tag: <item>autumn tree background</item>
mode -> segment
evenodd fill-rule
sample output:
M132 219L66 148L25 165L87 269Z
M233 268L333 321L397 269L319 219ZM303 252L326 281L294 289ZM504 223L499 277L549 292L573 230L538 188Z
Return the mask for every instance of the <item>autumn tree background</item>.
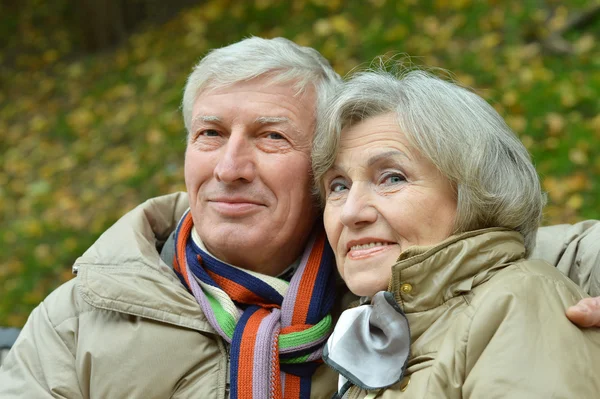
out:
M150 197L185 189L183 182L185 132L179 107L185 80L193 65L210 49L226 45L252 34L265 37L282 36L319 50L342 75L380 55L409 54L414 64L440 67L452 71L459 82L474 89L495 106L531 152L549 199L545 212L545 224L568 223L600 216L600 32L599 3L582 0L431 0L356 0L230 1L86 0L1 0L0 9L0 325L22 326L29 312L52 290L71 277L71 265L107 227L129 210Z

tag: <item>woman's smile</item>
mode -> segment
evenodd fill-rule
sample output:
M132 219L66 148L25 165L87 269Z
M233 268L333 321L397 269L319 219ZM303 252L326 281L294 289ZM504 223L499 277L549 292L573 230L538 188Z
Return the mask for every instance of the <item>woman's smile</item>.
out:
M351 245L347 254L347 257L352 260L359 260L364 259L370 257L379 255L385 252L396 248L399 245L394 243L388 242L383 242L373 242L362 244L357 244Z

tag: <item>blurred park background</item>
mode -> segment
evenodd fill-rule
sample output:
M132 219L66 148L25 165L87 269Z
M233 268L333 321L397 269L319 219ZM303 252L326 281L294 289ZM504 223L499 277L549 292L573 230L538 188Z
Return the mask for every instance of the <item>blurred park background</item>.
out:
M530 150L549 199L544 224L570 223L600 215L600 3L581 0L353 0L251 0L247 1L199 0L23 0L19 2L0 0L0 325L23 326L29 312L54 288L72 277L71 265L107 227L126 212L148 198L184 189L183 178L184 128L179 108L183 86L192 67L209 49L226 45L250 35L267 37L282 36L319 50L342 75L382 54L410 54L413 63L450 69L460 83L473 88L496 107Z

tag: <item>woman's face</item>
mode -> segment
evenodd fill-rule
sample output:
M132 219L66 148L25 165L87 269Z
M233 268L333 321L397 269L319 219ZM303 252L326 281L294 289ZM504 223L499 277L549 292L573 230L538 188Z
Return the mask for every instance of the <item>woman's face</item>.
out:
M415 149L409 145L403 132L399 129L395 114L389 113L370 118L343 130L339 151L334 165L324 176L326 203L324 214L324 222L328 238L334 251L339 272L352 292L361 296L371 296L379 291L387 289L392 267L403 250L410 246L437 244L452 234L457 205L455 191L449 180L442 176L435 166Z

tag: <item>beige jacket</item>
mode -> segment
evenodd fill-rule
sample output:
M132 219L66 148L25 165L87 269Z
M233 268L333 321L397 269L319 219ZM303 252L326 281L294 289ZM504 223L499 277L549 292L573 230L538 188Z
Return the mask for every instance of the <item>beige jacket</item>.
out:
M535 247L530 256L531 259L541 258L545 260L556 267L592 296L600 296L600 220L588 220L571 225L566 224L543 227L538 230Z
M563 316L566 308L586 296L581 289L552 266L542 260L525 260L522 237L517 233L502 229L486 229L453 237L436 246L427 248L411 248L403 253L398 263L394 266L390 289L407 315L411 331L411 353L405 378L390 389L370 397L387 398L528 398L596 399L600 397L600 329L578 329ZM368 394L352 386L345 398L363 398Z
M75 264L79 275L52 293L34 310L16 343L0 370L0 398L96 398L100 399L167 398L221 399L228 397L228 358L224 342L210 326L196 301L181 284L171 268L162 261L156 248L162 244L173 230L187 206L187 195L176 194L147 201L125 216L102 235L99 239ZM313 377L312 398L330 398L335 389L336 373L323 364Z
M53 292L33 311L16 344L0 368L0 398L227 398L227 357L225 345L209 325L195 300L181 285L169 266L162 262L157 250L169 236L187 206L187 194L179 193L150 200L126 215L107 231L73 266L80 271L78 276ZM337 386L337 375L325 366L320 366L313 380L313 398L329 398ZM564 235L567 239L577 240L578 249L572 252L570 242L550 245L559 265L563 252L577 260L582 251L578 233ZM587 272L582 267L580 282L591 281ZM346 297L338 302L338 308L348 302ZM583 229L582 236L594 227L589 226Z

